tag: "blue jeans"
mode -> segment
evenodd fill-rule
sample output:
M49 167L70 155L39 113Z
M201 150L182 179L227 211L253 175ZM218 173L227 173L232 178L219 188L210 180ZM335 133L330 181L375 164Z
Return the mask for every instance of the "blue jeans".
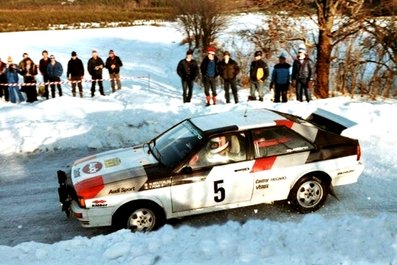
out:
M296 97L298 101L302 102L303 100L303 94L305 94L306 101L309 102L311 99L310 91L308 88L308 84L309 80L306 78L300 78L296 80Z
M9 93L9 97L11 102L14 103L21 102L25 101L25 100L22 94L19 89L19 86L10 86L8 87Z
M186 103L190 102L192 97L193 89L193 80L181 80L182 84L183 96L183 102Z

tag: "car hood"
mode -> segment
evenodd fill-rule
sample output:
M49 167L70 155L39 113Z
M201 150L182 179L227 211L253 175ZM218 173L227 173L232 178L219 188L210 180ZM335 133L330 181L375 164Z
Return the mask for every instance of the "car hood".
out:
M80 159L74 162L71 173L71 177L74 188L78 196L87 199L114 194L138 191L147 180L147 175L145 171L145 166L158 164L157 160L141 146L115 150L97 154Z

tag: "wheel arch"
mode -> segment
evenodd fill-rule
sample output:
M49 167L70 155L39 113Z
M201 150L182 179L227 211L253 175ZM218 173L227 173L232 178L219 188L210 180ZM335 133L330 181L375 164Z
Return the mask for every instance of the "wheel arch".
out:
M337 199L338 199L335 193L334 189L332 185L332 180L331 176L327 173L323 171L319 170L314 170L316 171L310 171L303 174L292 183L291 184L289 193L288 198L289 198L291 192L294 187L299 180L303 178L308 176L312 176L316 177L321 180L325 183L329 191L329 193Z

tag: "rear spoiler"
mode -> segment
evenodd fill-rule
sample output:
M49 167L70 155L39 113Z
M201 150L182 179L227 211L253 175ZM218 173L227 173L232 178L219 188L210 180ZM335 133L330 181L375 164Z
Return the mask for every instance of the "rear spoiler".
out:
M319 108L307 117L305 120L319 127L337 134L341 134L344 130L353 126L357 124L357 123L350 120L346 118L330 112Z

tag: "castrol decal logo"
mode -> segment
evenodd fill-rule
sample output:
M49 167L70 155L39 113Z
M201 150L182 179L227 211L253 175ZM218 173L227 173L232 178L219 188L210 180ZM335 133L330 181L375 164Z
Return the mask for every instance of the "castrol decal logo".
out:
M96 173L102 169L103 165L99 162L91 162L89 163L83 167L82 171L87 174L92 174Z

